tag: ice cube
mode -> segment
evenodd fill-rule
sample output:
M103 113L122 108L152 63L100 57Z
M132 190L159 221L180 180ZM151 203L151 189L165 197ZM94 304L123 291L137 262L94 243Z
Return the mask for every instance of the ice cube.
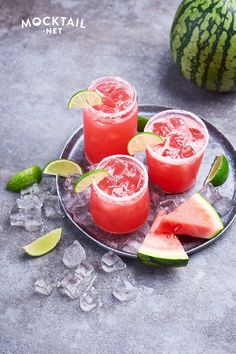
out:
M26 230L32 232L40 230L44 223L42 217L42 213L41 208L34 208L27 211L25 217L25 224L24 226Z
M86 262L83 262L82 260L82 263L76 268L75 273L75 274L83 277L87 277L92 276L90 275L94 272L94 268L90 263Z
M178 150L176 149L165 149L162 154L162 156L166 157L170 157L170 158L174 159L178 158Z
M155 207L154 209L152 209L150 210L147 222L148 222L149 226L151 226L154 221L157 214L156 209Z
M39 294L48 296L51 295L52 292L56 285L54 284L56 283L50 283L46 281L43 279L39 279L35 282L34 287L34 291Z
M40 183L40 187L43 193L44 192L50 194L56 194L56 181L55 176L48 176L44 175L43 178Z
M75 240L69 247L65 249L63 258L63 262L67 267L71 268L76 267L81 264L81 263L86 257L85 250L77 240Z
M183 158L187 158L195 155L196 153L193 148L189 145L185 145L181 150L180 153L180 157Z
M11 208L10 217L10 224L13 226L24 226L25 222L25 214L24 210L20 209L19 209L17 205L14 205L12 209Z
M171 135L169 141L169 146L173 148L179 148L185 145L186 141L186 135L180 133L176 133L176 134Z
M84 312L88 312L92 311L101 306L101 302L97 291L93 286L92 288L80 296L80 307Z
M173 130L173 126L168 122L155 122L152 128L154 133L161 136L162 137L167 137Z
M175 129L178 129L183 127L187 127L185 122L184 119L176 117L174 117L170 119L171 124L173 125Z
M228 214L231 209L233 205L233 201L227 197L225 197L221 196L221 198L217 200L213 203L213 205L216 210L221 217L226 215L227 214Z
M199 130L195 128L189 128L190 134L191 132L192 140L195 141L200 140L205 138L205 135Z
M213 204L218 200L222 198L221 194L220 193L216 187L214 187L211 183L207 183L209 184L204 185L200 191L198 192L209 201L209 203Z
M25 189L21 190L21 195L31 194L35 195L39 195L41 193L41 189L39 185L36 183L33 184L33 185Z
M133 254L136 254L141 245L143 241L145 236L143 233L137 232L135 234L129 237L123 242L120 243L119 247L122 251Z
M65 206L68 212L72 212L72 213L79 208L81 208L89 204L90 196L90 189L87 189L80 193L70 192L63 194L62 199Z
M175 209L177 208L177 206L176 202L172 199L168 199L161 201L159 204L160 209L164 210L166 214L170 213L171 212Z
M55 219L60 218L65 216L65 215L61 208L58 197L55 195L46 195L44 201L44 212L46 219Z
M82 293L89 289L93 284L96 278L96 274L92 274L88 277L84 277L75 273L71 273L73 274L69 274L61 281L60 286L61 288L62 286L62 293L66 295L72 299L76 299L82 295Z
M28 195L24 195L17 199L16 201L18 208L23 209L29 210L35 208L41 208L43 204L42 200L36 195L26 194Z
M110 251L108 252L102 256L101 262L102 268L105 272L109 273L111 272L123 270L126 268L126 264L123 262L121 258L117 256L114 252Z
M136 299L138 295L138 290L130 281L126 280L118 279L115 283L113 287L113 291L112 292L113 296L121 302L126 302L131 301Z
M147 222L141 226L138 230L139 233L143 234L143 236L146 236L148 233L150 229L150 224L149 226L148 222Z
M64 187L63 185L65 191L73 192L74 190L74 184L76 180L80 177L80 175L74 174L69 174L66 179L64 183Z
M75 222L79 225L86 227L94 224L92 217L90 213L90 212L80 209L78 209L73 212L73 218Z

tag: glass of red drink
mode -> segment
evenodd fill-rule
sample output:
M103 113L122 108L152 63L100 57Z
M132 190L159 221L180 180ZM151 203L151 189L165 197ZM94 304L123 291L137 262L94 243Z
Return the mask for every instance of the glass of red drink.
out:
M118 77L103 77L94 81L89 85L88 90L96 90L102 95L103 99L102 104L92 107L88 107L83 110L84 141L85 147L85 152L87 159L90 163L95 163L99 162L105 157L116 154L128 154L127 149L127 145L132 136L136 135L137 129L138 103L136 91L130 83Z
M147 155L148 168L150 180L162 188L167 193L180 193L185 191L192 187L196 179L205 150L208 143L209 135L206 127L204 123L199 117L192 113L180 110L167 110L154 115L149 121L145 127L145 131L150 131L160 135L163 139L163 144L158 145L153 148L148 147L146 151Z
M150 205L148 185L148 174L143 164L132 157L124 155L113 155L102 160L98 166L98 168L102 168L109 172L110 176L104 179L97 184L94 182L91 193L90 206L91 214L96 224L104 230L116 234L124 234L132 232L136 230L144 224L148 216Z

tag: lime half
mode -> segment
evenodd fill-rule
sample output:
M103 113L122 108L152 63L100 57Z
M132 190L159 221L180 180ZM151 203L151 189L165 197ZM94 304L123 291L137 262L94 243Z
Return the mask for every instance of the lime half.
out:
M98 183L104 178L109 176L109 174L106 170L102 169L98 169L96 170L91 171L87 173L86 173L79 178L77 180L74 185L74 191L78 193L82 192L94 182Z
M137 129L139 132L143 132L146 125L148 121L149 120L145 117L141 115L138 115L138 124Z
M75 162L70 160L64 159L57 159L59 160L54 160L50 162L44 167L43 172L44 174L57 175L64 177L66 177L70 174L82 174L82 168Z
M221 185L227 180L229 173L229 164L227 158L222 154L217 154L212 165L209 173L204 183L204 185L210 182L212 183L212 185L216 187Z
M32 166L28 168L23 170L22 170L12 177L11 178L7 183L7 188L12 191L15 192L20 192L21 190L29 187L35 183L39 183L41 181L42 177L42 172L40 167L38 166Z
M144 132L136 135L132 138L131 139L128 144L128 152L130 155L134 155L136 153L141 152L145 152L147 146L152 147L159 144L163 142L162 138L158 135L154 133L148 132Z
M61 238L62 228L57 228L59 229L55 229L48 233L40 237L31 243L23 247L24 251L29 255L34 257L41 256L51 251L57 245Z
M88 90L83 90L74 94L69 101L67 106L68 106L69 109L76 109L85 108L90 106L101 105L103 100L102 95L97 92L98 91Z

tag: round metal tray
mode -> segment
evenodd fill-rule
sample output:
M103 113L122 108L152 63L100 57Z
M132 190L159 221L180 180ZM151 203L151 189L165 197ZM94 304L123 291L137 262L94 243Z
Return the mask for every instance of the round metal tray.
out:
M201 188L204 180L214 157L218 153L222 152L226 155L229 161L230 169L230 174L225 184L221 187L221 193L233 201L232 206L228 213L224 216L223 221L225 227L223 231L214 238L210 240L206 240L195 238L185 237L181 237L181 242L186 251L189 255L202 249L210 245L223 235L234 219L236 214L236 151L232 145L220 130L206 120L202 118L208 129L210 137L207 149L199 174L197 181L192 189L185 193L182 197L188 197ZM138 231L129 235L113 235L102 230L94 224L87 225L76 223L73 219L73 215L67 211L62 199L63 187L64 179L59 177L57 180L57 187L58 195L65 213L72 223L79 229L80 233L83 237L87 237L92 240L100 246L107 250L111 250L121 256L132 258L136 258L136 251L125 250L124 244L131 239L135 241L135 237L141 237ZM83 128L81 125L73 134L69 139L64 147L60 157L77 161L86 170L89 165L85 158L84 153ZM153 115L163 110L170 109L169 107L165 107L152 105L139 105L139 114L143 115L149 118ZM179 198L172 194L171 199ZM81 208L81 213L86 211Z

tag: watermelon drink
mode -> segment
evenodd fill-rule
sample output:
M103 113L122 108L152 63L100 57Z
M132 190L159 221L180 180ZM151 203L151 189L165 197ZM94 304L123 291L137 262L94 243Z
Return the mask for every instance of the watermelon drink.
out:
M145 131L150 131L160 135L163 139L163 143L155 146L154 148L146 147L147 158L149 174L151 181L161 187L167 193L180 193L185 191L192 187L196 179L206 147L208 142L209 136L207 129L203 121L194 114L186 111L176 110L167 110L157 114L150 119L145 128Z
M95 163L99 162L105 157L116 154L127 154L127 145L132 136L136 134L137 130L138 103L136 91L130 83L118 77L103 77L94 81L89 85L88 90L95 90L102 95L102 105L86 107L83 111L84 140L85 146L85 152L87 159L90 163Z
M148 174L143 164L137 160L129 156L123 155L116 155L105 158L101 161L98 167L106 170L111 176L105 178L97 184L94 181L91 193L90 206L91 214L96 224L104 230L116 234L124 234L132 232L136 230L144 224L148 216L150 205L148 183Z

